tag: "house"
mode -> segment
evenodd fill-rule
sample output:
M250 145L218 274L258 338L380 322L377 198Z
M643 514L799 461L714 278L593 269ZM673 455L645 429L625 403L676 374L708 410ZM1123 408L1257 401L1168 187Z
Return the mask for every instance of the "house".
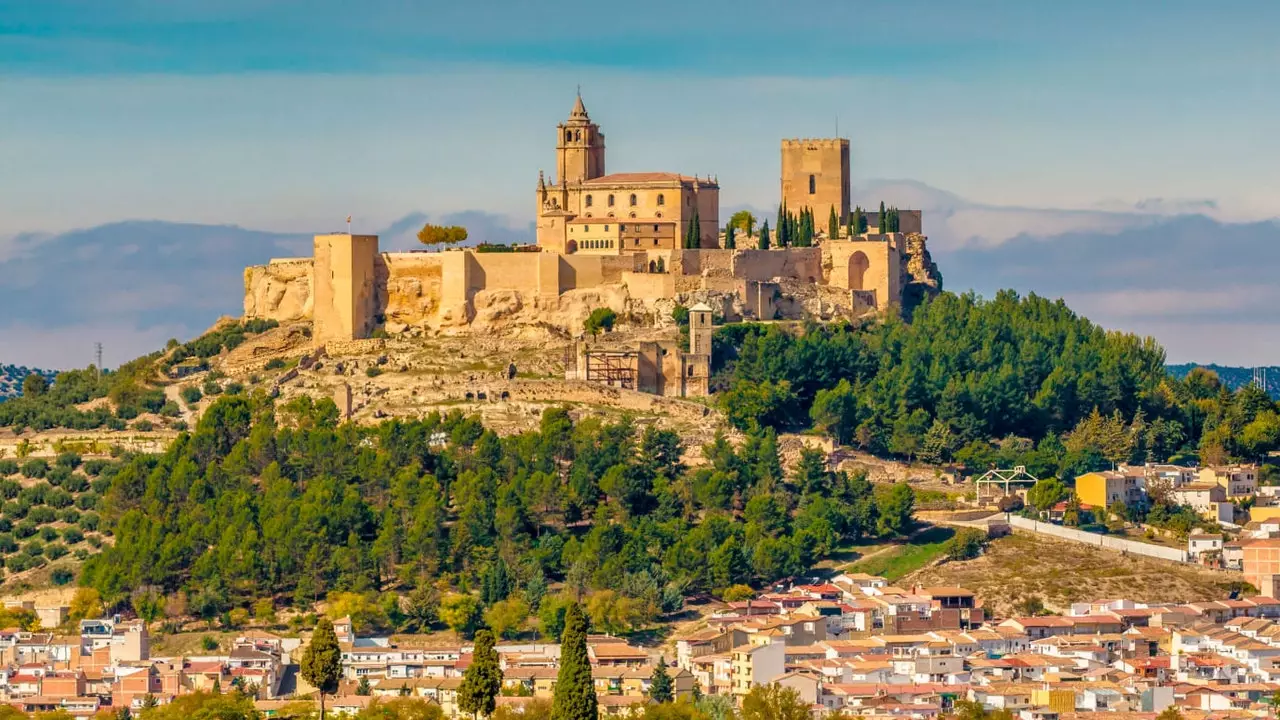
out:
M1144 505L1146 500L1143 474L1130 474L1114 471L1101 471L1082 474L1076 478L1075 490L1080 502L1104 508L1118 502L1127 505Z
M1189 506L1202 516L1217 522L1232 522L1234 517L1234 505L1227 501L1227 491L1218 484L1198 481L1180 488L1170 493L1170 499L1175 503Z
M1188 536L1188 556L1191 560L1199 562L1216 562L1221 560L1224 543L1223 535L1194 532Z
M1257 490L1258 469L1256 465L1209 466L1201 469L1199 475L1199 482L1216 484L1223 488L1229 498L1253 497Z
M755 645L750 645L734 648L732 652L732 670L731 693L736 696L746 696L755 686L767 684L785 673L785 645L779 637L772 641Z

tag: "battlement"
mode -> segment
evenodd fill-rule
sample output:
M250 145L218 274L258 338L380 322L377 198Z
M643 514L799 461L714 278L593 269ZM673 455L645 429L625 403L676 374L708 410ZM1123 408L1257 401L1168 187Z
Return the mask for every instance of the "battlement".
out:
M833 148L839 148L848 147L850 141L846 138L793 138L791 139L783 139L782 144L783 148L799 146L813 146Z

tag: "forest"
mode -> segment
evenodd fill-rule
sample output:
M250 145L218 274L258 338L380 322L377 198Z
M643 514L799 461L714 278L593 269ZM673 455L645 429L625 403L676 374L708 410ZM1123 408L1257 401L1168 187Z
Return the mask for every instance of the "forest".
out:
M810 324L798 330L779 324L732 324L718 330L714 344L719 405L736 427L799 431L812 428L873 453L934 462L954 462L976 471L993 465L1024 465L1039 477L1055 475L1068 481L1081 472L1109 468L1116 462L1168 461L1218 463L1234 460L1261 460L1280 445L1280 417L1276 403L1262 390L1248 385L1232 392L1211 371L1193 370L1180 379L1167 374L1163 349L1152 339L1106 330L1073 313L1063 302L1003 291L990 301L946 292L916 308L910 322L897 318L863 324Z
M260 393L222 396L206 411L194 431L181 434L166 452L112 466L100 505L102 521L115 540L84 564L80 582L97 590L108 605L155 615L176 600L188 613L213 620L261 606L292 604L308 610L321 598L350 605L365 628L422 630L439 623L467 634L483 619L496 630L514 631L532 614L548 636L556 635L569 597L584 597L596 629L619 632L650 625L661 613L679 610L687 595L765 584L800 573L841 545L870 536L897 536L910 528L914 494L906 484L873 487L864 477L828 472L819 452L806 453L791 476L784 475L773 430L757 429L736 449L722 437L700 450L708 463L693 470L682 465L682 440L670 431L629 421L574 420L566 409L546 409L536 430L503 438L458 412L415 420L388 420L372 428L340 423L333 401L299 398L277 407Z

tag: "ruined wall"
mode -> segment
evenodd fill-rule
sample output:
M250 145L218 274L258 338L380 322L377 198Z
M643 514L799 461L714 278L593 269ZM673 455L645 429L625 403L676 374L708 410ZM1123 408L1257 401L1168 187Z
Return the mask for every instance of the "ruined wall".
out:
M402 332L408 328L432 325L438 322L443 293L444 263L438 253L388 253L382 255L378 264L379 273L378 300L387 330L391 332Z
M311 318L313 310L312 301L312 278L313 260L309 258L273 259L267 265L247 267L244 273L245 292L244 301L244 317L270 319L282 323Z
M822 250L816 247L811 248L790 248L771 250L746 249L734 251L732 274L735 278L759 281L766 281L776 278L789 278L807 282L820 282L822 278Z
M620 280L626 287L632 298L648 301L674 297L676 293L674 276L667 273L657 273L623 272Z
M874 307L881 310L902 302L901 263L901 243L905 243L905 237L900 234L881 236L886 239L825 242L822 246L824 268L827 272L826 283L832 286L870 294L874 299ZM860 301L866 301L868 295L859 295Z

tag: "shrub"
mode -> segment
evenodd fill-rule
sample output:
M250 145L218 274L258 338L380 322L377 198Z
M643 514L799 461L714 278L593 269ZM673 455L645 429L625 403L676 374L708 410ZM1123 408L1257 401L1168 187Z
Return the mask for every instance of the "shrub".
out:
M74 508L64 508L58 515L59 519L64 522L73 525L79 522L81 514L79 511Z
M11 532L13 524L9 519L5 518L0 518L0 532Z
M52 491L46 493L45 503L54 508L64 508L72 505L74 501L74 497L64 489L57 488Z
M97 478L91 482L91 489L96 493L100 495L106 492L111 487L112 478L108 476L104 475Z
M73 474L62 483L62 488L72 493L79 493L89 488L90 484L87 478L78 474Z
M7 499L11 499L16 498L21 491L21 486L18 482L11 480L0 480L0 497Z
M611 309L606 307L594 309L584 322L584 330L591 335L596 335L602 330L609 333L613 328L616 321L616 313Z
M95 549L101 549L103 542L100 536L95 535L87 536L87 541L90 546Z
M82 510L91 510L95 508L99 497L97 493L93 491L89 491L80 494L76 499L76 506Z
M79 454L72 452L65 452L58 455L55 460L55 465L59 467L63 467L74 470L82 464L82 459Z
M49 525L41 526L38 535L46 542L54 541L60 537L59 530Z
M80 518L79 525L80 528L86 531L93 531L97 530L100 522L99 516L93 512L87 512ZM94 539L95 538L90 538L91 545Z
M17 551L18 545L12 534L7 532L5 533L0 533L0 552L7 553L11 553Z
M62 530L62 536L65 542L70 545L78 544L84 540L84 534L78 527L67 527Z
M42 542L38 540L32 540L22 547L22 552L31 556L38 556L42 554L44 549L44 546Z
M14 526L14 533L17 538L24 539L33 536L37 531L37 525L29 519L25 519Z
M72 471L65 467L59 466L55 466L47 473L46 478L50 485L55 486L62 486L72 475Z
M0 460L0 477L3 477L17 474L19 471L19 464L14 460L8 459Z
M988 540L986 533L976 528L960 528L955 535L946 541L943 546L944 556L951 561L962 561L977 557L982 551Z
M22 475L28 478L44 478L48 471L49 467L47 462L42 459L32 459L23 464L21 470Z
M73 581L75 576L73 571L65 567L57 567L51 573L51 580L55 586L64 586L69 584Z
M22 554L14 554L8 556L5 560L5 566L8 571L15 573L24 571L31 567L30 558Z
M25 518L30 509L30 504L18 500L4 503L2 511L5 517L11 520Z
M56 560L67 555L70 552L64 544L54 542L47 545L44 550L44 556L51 560Z
M209 396L215 396L221 394L223 390L221 385L215 379L210 379L205 381L202 387L204 395Z
M209 652L216 651L219 647L218 641L213 636L207 635L201 636L201 647L204 651Z
M194 386L187 386L182 389L180 393L181 398L189 405L192 405L198 402L202 399L203 395L200 389Z
M33 507L28 515L28 519L33 522L39 524L44 524L54 522L57 518L57 514L55 510L48 506L42 505Z
M274 358L266 362L264 368L267 370L272 370L283 369L285 366L285 361L281 358Z
M83 470L85 474L92 477L96 477L102 473L104 469L111 465L110 461L103 459L93 459L84 463Z
M372 378L376 377L382 374L382 369L376 366L370 366L365 373L367 377Z
M181 411L178 405L172 401L168 401L159 409L159 414L166 417L176 417L180 416Z
M154 430L154 425L150 420L142 419L134 422L133 429L142 432L149 432Z

